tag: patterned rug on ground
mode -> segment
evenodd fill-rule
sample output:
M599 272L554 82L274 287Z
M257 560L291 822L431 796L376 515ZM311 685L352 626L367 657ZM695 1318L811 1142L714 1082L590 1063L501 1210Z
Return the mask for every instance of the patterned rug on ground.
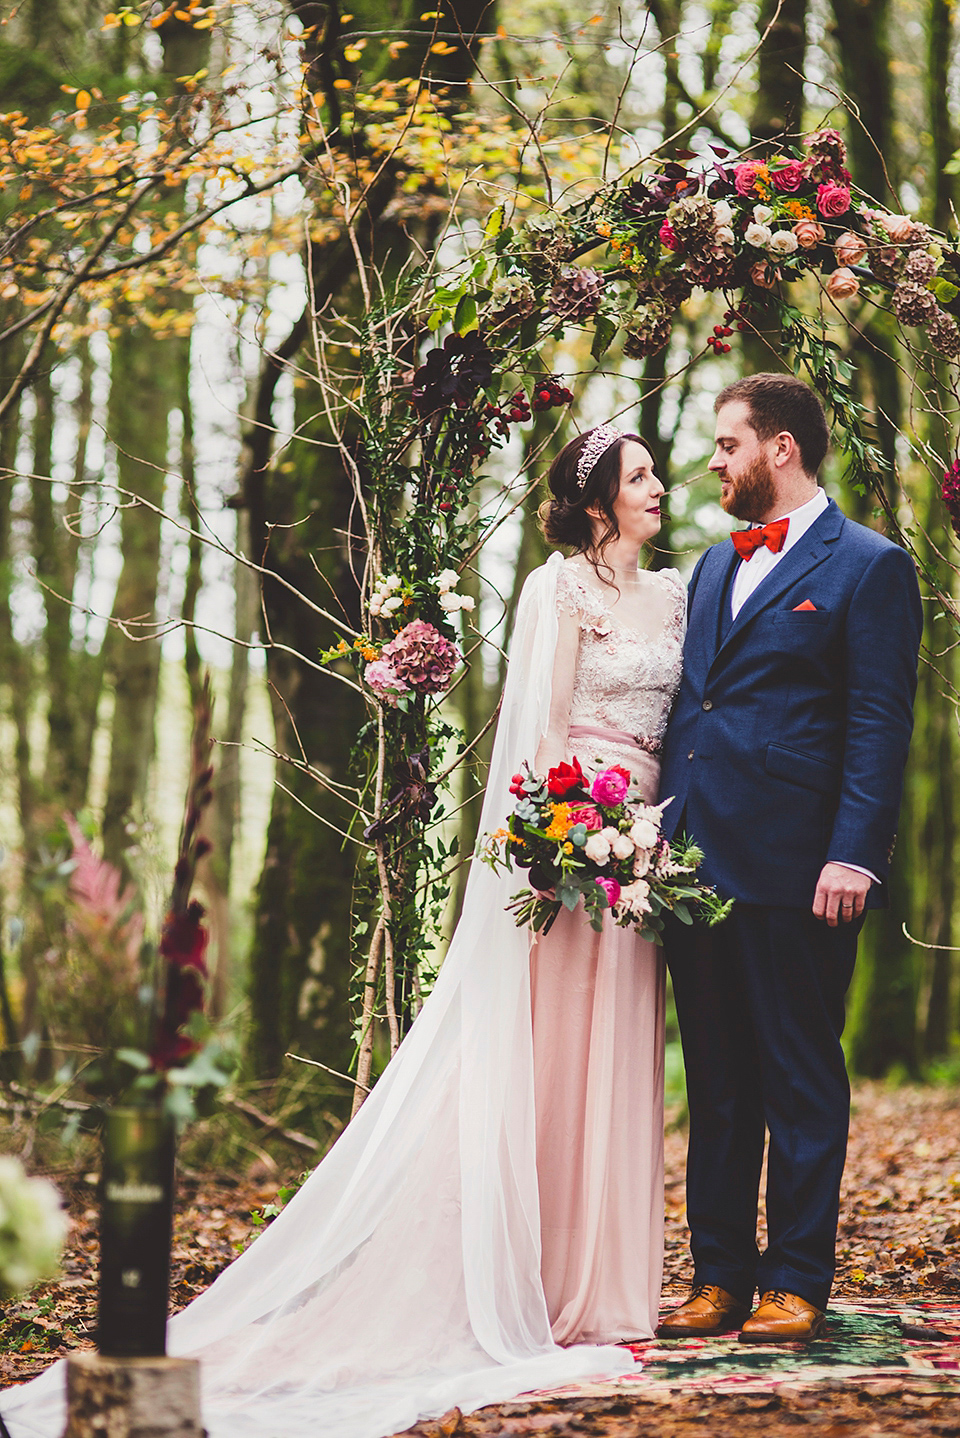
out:
M879 1300L856 1302L838 1300L830 1306L826 1337L809 1344L749 1346L739 1343L736 1333L715 1338L662 1342L652 1341L629 1345L643 1369L617 1377L541 1391L518 1398L517 1402L573 1396L608 1396L642 1388L645 1397L700 1392L793 1392L808 1386L849 1381L879 1394L905 1387L939 1393L960 1393L960 1302L915 1300L908 1305L894 1306Z

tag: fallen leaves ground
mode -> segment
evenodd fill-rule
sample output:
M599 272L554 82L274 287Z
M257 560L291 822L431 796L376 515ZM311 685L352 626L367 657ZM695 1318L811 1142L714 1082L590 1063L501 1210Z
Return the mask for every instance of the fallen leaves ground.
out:
M857 1086L842 1204L836 1296L900 1301L960 1297L960 1094L952 1089L864 1085ZM737 1438L807 1429L814 1438L906 1434L960 1436L960 1393L933 1393L906 1380L901 1384L821 1383L814 1392L786 1388L777 1393L645 1396L642 1389L623 1395L513 1404L416 1426L417 1438L464 1438L484 1434L602 1435L606 1438L692 1438L692 1434L737 1434ZM72 1349L91 1346L95 1321L97 1260L95 1174L54 1174L69 1203L73 1225L60 1279L7 1306L0 1328L0 1382L23 1382ZM255 1170L243 1177L181 1172L173 1254L173 1307L179 1308L204 1289L256 1232L249 1213L271 1201L281 1183L294 1179L302 1164L294 1156L288 1170L265 1180ZM664 1297L671 1304L685 1292L690 1275L683 1218L684 1131L676 1126L667 1133L667 1225Z

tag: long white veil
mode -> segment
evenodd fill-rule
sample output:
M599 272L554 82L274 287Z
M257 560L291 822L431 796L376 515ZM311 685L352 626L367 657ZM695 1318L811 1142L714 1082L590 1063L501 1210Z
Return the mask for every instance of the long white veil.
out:
M434 991L363 1108L283 1212L203 1295L169 1322L169 1352L202 1359L203 1418L210 1438L381 1438L455 1405L466 1411L528 1390L634 1367L629 1351L611 1347L559 1347L552 1341L540 1277L540 1226L535 1151L533 1068L527 935L503 909L516 880L474 863L460 920ZM559 554L528 578L521 597L481 823L485 831L500 826L510 809L509 779L524 757L532 760L547 725L557 632L556 591ZM62 1363L30 1384L0 1397L0 1408L14 1438L59 1438L64 1422Z

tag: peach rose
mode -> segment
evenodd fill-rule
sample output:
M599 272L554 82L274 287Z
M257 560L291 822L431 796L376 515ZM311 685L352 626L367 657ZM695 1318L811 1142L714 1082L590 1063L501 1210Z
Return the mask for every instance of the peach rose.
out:
M908 216L891 214L886 212L878 212L875 217L887 232L891 240L897 243L904 243L912 239L913 222Z
M825 238L825 232L822 226L815 220L800 220L793 226L793 231L801 248L806 249L816 248Z
M761 288L772 289L780 275L767 261L761 260L752 265L749 272L751 281L754 285Z
M851 298L859 292L859 281L849 268L842 267L835 270L829 277L826 284L827 293L833 300L841 300Z
M867 247L863 239L853 232L847 231L841 235L835 243L834 248L839 263L843 266L855 265L860 263L866 254Z

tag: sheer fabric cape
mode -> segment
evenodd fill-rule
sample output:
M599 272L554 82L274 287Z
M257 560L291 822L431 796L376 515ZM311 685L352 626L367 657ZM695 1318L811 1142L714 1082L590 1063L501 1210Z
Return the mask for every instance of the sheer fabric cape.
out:
M169 1352L202 1360L203 1419L210 1438L379 1438L455 1406L468 1410L526 1391L635 1367L629 1351L613 1347L559 1347L552 1341L540 1274L540 1223L535 1151L533 1058L527 934L503 908L518 880L474 862L460 920L433 993L363 1108L279 1217L209 1288L169 1324ZM501 826L511 806L509 779L524 757L532 761L548 720L557 636L556 590L559 554L529 577L522 592L481 823L482 832ZM14 1438L59 1438L64 1424L62 1363L30 1384L2 1397L0 1408Z

